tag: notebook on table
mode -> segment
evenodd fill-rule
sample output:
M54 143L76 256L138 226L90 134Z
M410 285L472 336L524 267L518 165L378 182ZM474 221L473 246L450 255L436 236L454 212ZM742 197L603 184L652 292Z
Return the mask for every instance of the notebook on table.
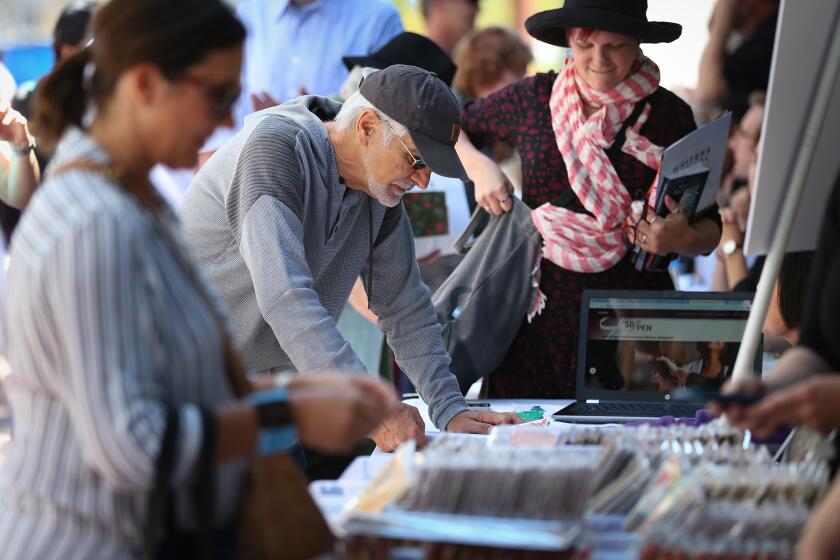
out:
M672 402L673 393L679 389L690 388L715 391L731 376L752 303L753 293L725 292L702 293L698 292L591 290L582 294L576 389L576 402L553 414L556 420L571 422L619 422L645 420L662 416L691 417L705 406L705 402ZM755 361L756 372L761 369L761 351Z

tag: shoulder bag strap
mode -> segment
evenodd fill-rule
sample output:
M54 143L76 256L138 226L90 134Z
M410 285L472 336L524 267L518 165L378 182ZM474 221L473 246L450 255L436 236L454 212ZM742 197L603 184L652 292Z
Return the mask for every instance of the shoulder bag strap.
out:
M634 109L622 125L615 138L613 143L606 151L608 158L612 160L616 156L621 153L621 149L626 140L626 132L628 128L632 126L637 122L643 111L645 106L648 102L653 94L652 94L636 102Z
M144 560L152 560L158 556L158 548L165 535L165 528L169 507L170 500L169 481L174 470L176 454L177 435L179 430L179 415L174 407L168 406L167 411L166 425L155 467L155 473L154 480L148 503L142 541Z

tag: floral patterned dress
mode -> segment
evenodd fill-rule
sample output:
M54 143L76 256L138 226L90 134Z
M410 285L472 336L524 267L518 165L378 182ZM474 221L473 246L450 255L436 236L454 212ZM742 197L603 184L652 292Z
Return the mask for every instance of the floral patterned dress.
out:
M668 272L637 272L627 257L614 267L601 273L580 273L563 269L543 258L542 264L541 289L548 299L545 309L530 324L525 319L502 364L485 379L482 394L489 398L574 398L581 294L585 289L608 289L663 290L674 289ZM520 151L522 166L523 200L532 208L557 200L563 190L570 188L565 165L556 143L549 110L549 99L557 73L550 72L523 79L486 98L466 104L462 114L462 129L479 149L496 141L508 142ZM668 146L696 128L691 110L687 104L671 92L661 87L650 97L651 113L640 133L659 146ZM633 198L642 198L657 173L634 158L622 152L610 160ZM567 208L577 212L587 212L576 196Z

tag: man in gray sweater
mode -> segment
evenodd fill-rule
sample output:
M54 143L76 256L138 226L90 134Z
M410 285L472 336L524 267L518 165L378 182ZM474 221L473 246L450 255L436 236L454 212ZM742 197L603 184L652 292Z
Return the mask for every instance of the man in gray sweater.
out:
M336 320L357 278L361 275L370 302L398 362L429 407L430 420L441 430L486 433L492 425L519 421L514 415L469 411L451 372L428 289L421 281L415 259L412 233L400 197L415 185L427 186L431 170L446 176L467 178L454 149L460 130L459 105L448 87L432 73L414 67L398 65L371 74L343 106L323 97L307 96L255 114L246 120L245 127L205 164L187 192L181 210L186 239L206 276L220 293L228 312L237 346L250 368L260 371L315 372L329 370L365 371L363 365L336 328ZM371 434L378 446L388 451L409 438L424 440L424 424L415 407L405 406Z

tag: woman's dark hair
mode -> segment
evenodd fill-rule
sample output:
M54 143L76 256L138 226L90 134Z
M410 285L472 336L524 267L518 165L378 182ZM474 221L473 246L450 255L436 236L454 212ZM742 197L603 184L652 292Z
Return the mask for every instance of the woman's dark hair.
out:
M812 261L814 253L813 251L787 253L783 260L778 277L778 304L781 316L787 328L792 329L799 328L801 324L803 307L805 302Z
M201 62L210 52L239 45L244 41L246 30L223 0L110 0L95 12L91 29L93 42L81 51L58 64L38 86L34 103L33 130L41 144L48 146L54 145L68 126L80 126L89 102L101 108L111 95L121 74L139 63L154 63L168 79L178 79L190 67Z

